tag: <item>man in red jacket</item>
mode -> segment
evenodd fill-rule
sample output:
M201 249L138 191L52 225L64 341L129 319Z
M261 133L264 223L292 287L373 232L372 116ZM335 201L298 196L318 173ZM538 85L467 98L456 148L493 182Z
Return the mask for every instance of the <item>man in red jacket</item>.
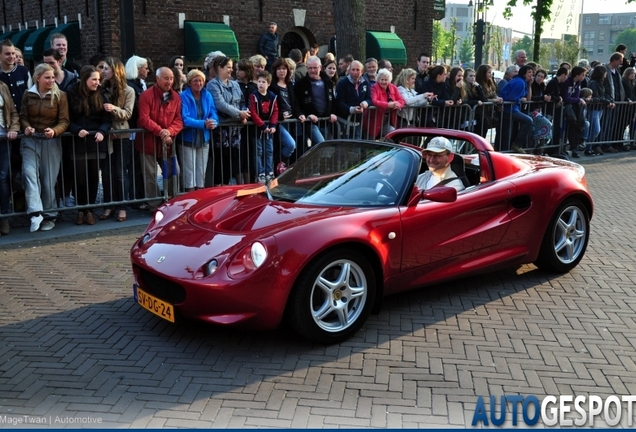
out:
M168 67L160 67L156 73L156 84L142 93L139 98L139 108L138 127L146 129L145 133L136 135L135 149L140 153L140 158L142 164L146 197L159 197L159 192L157 182L157 163L165 170L163 179L170 178L168 182L163 185L171 191L179 169L176 158L167 157L164 161L163 146L166 146L168 156L174 153L172 149L176 136L183 128L181 113L181 100L178 94L172 88L174 79L173 72ZM150 210L160 205L161 200L149 202Z

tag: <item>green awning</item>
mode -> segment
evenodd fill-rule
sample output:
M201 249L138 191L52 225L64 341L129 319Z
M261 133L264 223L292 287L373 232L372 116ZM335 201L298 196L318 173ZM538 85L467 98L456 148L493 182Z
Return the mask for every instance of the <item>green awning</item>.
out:
M45 26L47 27L42 27L30 33L24 44L23 53L25 61L30 60L40 61L43 56L42 54L44 50L49 48L50 44L48 42L49 35L54 28L53 26Z
M185 57L188 62L202 63L209 52L216 51L221 51L227 56L235 60L239 60L239 47L238 42L234 33L230 27L222 23L204 22L184 21L184 35Z
M388 60L395 65L406 65L407 61L407 55L405 46L403 42L395 33L388 32L366 31L366 51L367 57L374 57L379 60L382 59Z
M11 30L0 35L0 41L2 41L6 39L11 39L13 35L17 33L20 30Z
M37 30L38 29L32 28L30 29L26 29L19 31L12 36L11 40L15 47L16 47L23 51L23 55L24 53L24 45L27 39L31 33Z
M79 22L67 22L69 23L62 24L55 28L50 34L60 33L65 35L68 43L68 47L67 58L71 60L81 58L81 43ZM45 48L49 48L49 44L47 44Z

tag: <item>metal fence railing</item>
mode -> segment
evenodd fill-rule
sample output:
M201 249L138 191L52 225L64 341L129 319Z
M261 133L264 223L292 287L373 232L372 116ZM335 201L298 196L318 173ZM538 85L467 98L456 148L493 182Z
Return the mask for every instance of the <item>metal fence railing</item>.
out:
M390 129L411 126L441 127L475 132L488 140L497 151L510 151L519 127L508 111L510 103L474 105L463 105L440 108L435 106L407 107L396 113L381 113L372 107L364 114L340 118L334 124L324 117L315 123L292 120L281 122L270 141L251 123L223 123L214 130L206 152L190 151L179 136L173 146L168 147L158 144L150 154L138 150L134 140L143 140L148 132L142 129L118 130L108 137L108 146L89 148L84 139L65 133L62 137L62 151L59 169L48 170L48 175L56 174L40 184L54 184L54 203L44 208L44 213L148 204L152 206L192 188L257 182L260 174L279 175L279 163L292 163L313 145L323 139L344 137L348 138L379 139ZM620 101L613 110L602 104L589 104L585 111L585 129L582 133L584 143L607 148L634 143L636 105ZM533 118L533 124L537 123L523 149L528 152L566 155L571 124L567 121L565 106L544 102L532 102L521 105L521 111ZM3 210L0 218L26 214L25 192L20 155L20 137L8 146L0 147L4 152L0 157L11 161L3 190L8 194L9 211ZM132 133L133 139L119 138ZM261 154L261 163L256 159Z

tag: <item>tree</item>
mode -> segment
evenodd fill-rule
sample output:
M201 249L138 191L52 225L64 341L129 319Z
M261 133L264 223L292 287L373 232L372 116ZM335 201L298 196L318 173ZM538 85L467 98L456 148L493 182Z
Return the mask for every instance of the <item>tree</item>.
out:
M539 58L540 56L541 39L543 20L550 20L551 13L550 9L553 3L553 0L522 0L523 5L527 6L536 1L536 4L532 7L533 11L531 14L535 24L534 29L534 44L532 52L532 58ZM512 15L511 8L517 6L517 0L509 0L504 11L504 17L509 19ZM527 54L531 53L528 49Z
M444 29L440 21L434 19L433 26L432 54L434 58L434 62L439 63L440 59L442 59L449 52L448 45L450 38L450 33Z
M623 44L627 46L629 51L636 52L636 28L631 28L623 31L617 35L616 40L616 45Z
M552 63L551 59L553 50L553 44L549 43L543 43L541 46L539 58L536 61L542 68L549 72L552 68Z
M490 26L489 42L488 46L492 47L492 57L489 52L486 63L496 66L496 70L500 70L503 56L504 44L503 30L500 26L494 25Z
M575 39L564 40L559 40L555 41L552 46L552 53L553 57L559 64L565 61L572 65L576 65L582 53L586 52L585 48L580 47L578 43Z
M459 60L462 64L466 65L471 64L469 65L475 66L473 61L474 57L474 46L470 38L467 37L462 40L459 50L458 54Z
M529 36L525 35L523 38L517 41L512 44L512 51L513 53L519 50L523 50L526 51L527 55L528 55L529 59L533 59L534 57L531 53L532 44L532 40Z
M366 26L365 19L366 15L365 6L365 0L350 0L348 1L334 1L334 23L336 32L336 36L338 56L341 57L348 54L352 54L355 59L366 59Z

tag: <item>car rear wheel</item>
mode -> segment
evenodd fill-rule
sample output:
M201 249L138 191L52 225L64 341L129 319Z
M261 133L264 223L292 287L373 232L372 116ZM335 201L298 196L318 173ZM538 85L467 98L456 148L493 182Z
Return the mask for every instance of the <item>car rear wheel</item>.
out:
M584 255L589 239L589 216L586 207L578 200L570 199L561 204L553 216L544 237L539 257L535 263L539 268L560 273L568 272L578 264Z
M375 282L375 275L372 267L363 255L356 251L344 249L327 253L308 265L296 283L289 302L289 314L292 328L302 336L321 343L337 343L347 339L360 329L369 315L376 291Z

